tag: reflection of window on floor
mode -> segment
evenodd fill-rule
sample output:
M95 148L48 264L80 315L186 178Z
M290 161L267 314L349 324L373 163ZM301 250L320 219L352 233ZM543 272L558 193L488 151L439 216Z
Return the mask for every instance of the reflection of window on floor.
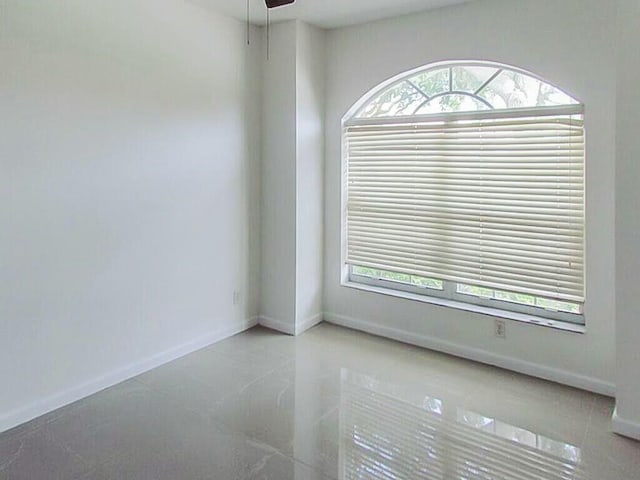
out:
M580 448L454 405L440 399L403 391L398 387L382 383L372 378L344 370L342 376L342 393L340 419L340 471L342 480L409 479L450 479L455 478L492 479L513 479L534 478L557 479L574 478L580 469L581 455Z
M551 439L522 428L517 427L496 419L490 418L466 409L457 408L457 420L458 422L476 429L510 441L542 451L549 454L572 462L579 463L581 459L580 453L580 448L569 444Z

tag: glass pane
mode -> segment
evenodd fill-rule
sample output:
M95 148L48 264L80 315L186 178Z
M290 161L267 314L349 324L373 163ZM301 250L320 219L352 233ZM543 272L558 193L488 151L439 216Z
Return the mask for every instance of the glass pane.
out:
M570 97L554 87L544 83L537 79L514 71L504 70L486 87L477 94L486 100L496 109L509 108L520 108L574 104L578 103Z
M452 69L453 75L453 90L474 93L488 80L497 72L497 69L492 67L474 66L466 66L464 67L455 67Z
M554 311L578 314L582 314L582 308L580 304L543 298L528 294L496 290L488 288L463 284L457 284L457 292L462 294L471 295L478 297L529 306L541 308Z
M494 290L492 289L476 286L461 284L457 284L457 292L459 293L476 296L486 298L494 298Z
M415 111L424 100L424 96L419 93L414 87L407 82L403 82L387 90L366 106L358 117L365 118L410 115Z
M393 272L383 270L382 269L380 279L403 283L411 283L411 275L401 273Z
M519 304L535 306L536 304L536 298L532 295L510 292L501 291L495 290L495 299Z
M379 278L380 276L380 272L379 270L368 267L354 266L352 270L354 274L374 278Z
M421 106L415 113L418 114L431 114L451 112L461 112L472 111L489 110L489 107L471 96L458 94L451 94L435 98Z
M416 75L409 80L420 88L429 98L435 95L445 93L450 91L449 67L443 69L433 70Z
M552 310L577 314L581 314L581 307L579 304L542 298L536 298L536 306L547 309Z
M389 88L367 105L359 114L360 118L388 117L407 115L486 110L491 108L498 109L525 108L575 104L579 103L558 89L531 76L510 70L503 70L484 87L482 86L499 71L498 67L477 65L464 66L459 65L419 73ZM473 94L482 87L477 96L487 101L491 107L473 97L459 94L445 95L452 91ZM437 98L425 103L435 95Z
M416 286L427 288L442 290L444 287L444 282L440 280L433 279L414 275L411 278L411 283Z
M540 95L538 99L538 106L550 106L559 105L575 104L579 103L565 93L550 85L545 83L541 83L541 91Z
M442 290L444 287L444 282L440 280L414 275L405 274L367 267L358 266L354 266L352 270L353 274L358 275L365 276L376 279L381 279L394 282L405 283L420 287L436 289Z

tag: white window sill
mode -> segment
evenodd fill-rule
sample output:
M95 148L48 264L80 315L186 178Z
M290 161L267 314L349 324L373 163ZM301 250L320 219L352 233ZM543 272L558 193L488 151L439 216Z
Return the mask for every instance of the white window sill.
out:
M583 334L586 332L586 327L582 325L550 319L542 317L500 309L483 306L442 298L434 297L369 285L358 283L351 281L342 282L342 286L375 293L446 307L501 318L564 331Z

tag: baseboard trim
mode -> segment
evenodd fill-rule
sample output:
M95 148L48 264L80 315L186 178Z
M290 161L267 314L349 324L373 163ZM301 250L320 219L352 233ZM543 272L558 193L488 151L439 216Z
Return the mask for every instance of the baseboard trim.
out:
M600 380L595 378L529 362L497 354L483 350L407 331L379 325L366 321L332 313L325 312L324 320L330 323L403 342L479 362L492 365L525 374L608 396L615 396L615 386L611 383Z
M184 356L242 332L257 325L258 319L254 317L232 327L218 330L207 334L196 339L156 354L134 363L107 373L99 377L16 409L0 416L0 433L27 422L33 419L117 384Z
M640 440L640 423L634 422L623 418L619 416L616 408L613 413L612 418L612 428L614 432L620 435L631 438L636 440Z
M262 326L289 335L295 336L296 334L295 328L292 324L266 316L259 316L258 323Z
M296 325L296 335L299 335L317 325L323 321L323 313L319 313L301 322Z
M275 319L271 317L264 316L260 316L258 322L261 326L292 336L298 336L323 321L323 313L319 313L295 325L291 325L290 323Z

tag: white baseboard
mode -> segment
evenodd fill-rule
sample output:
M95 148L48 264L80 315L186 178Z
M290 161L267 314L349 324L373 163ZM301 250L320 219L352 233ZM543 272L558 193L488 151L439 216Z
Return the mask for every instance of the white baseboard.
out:
M407 331L379 325L362 320L326 312L323 319L327 322L414 345L464 358L518 372L604 395L615 396L615 386L611 383L594 378L551 367L545 366L467 346Z
M301 322L296 325L296 335L299 335L317 325L323 321L323 313L319 313Z
M323 313L319 313L295 325L292 325L288 322L281 321L270 317L264 316L259 316L259 324L267 328L289 335L296 336L301 334L323 321Z
M263 326L270 329L293 336L296 335L295 328L293 324L261 315L259 318L258 323Z
M86 397L186 355L258 325L257 318L251 318L235 326L215 331L191 341L156 354L134 363L107 373L89 381L54 394L4 414L0 415L0 433L64 406Z
M612 428L615 433L631 438L638 440L640 440L640 423L634 422L620 417L617 412L617 407L614 411L612 418Z

